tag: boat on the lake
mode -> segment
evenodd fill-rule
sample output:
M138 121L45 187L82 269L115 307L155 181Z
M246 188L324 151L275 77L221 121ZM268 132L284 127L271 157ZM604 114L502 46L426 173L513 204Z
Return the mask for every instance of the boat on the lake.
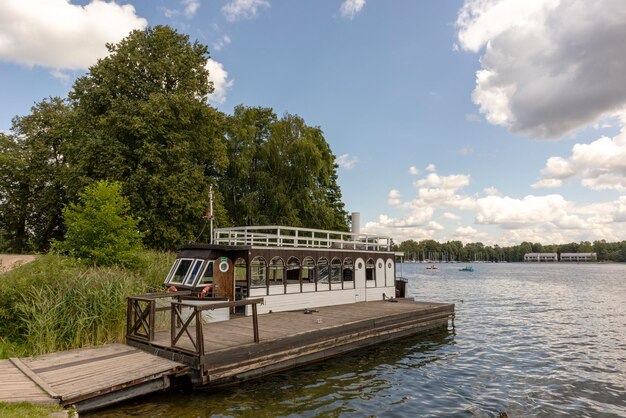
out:
M475 270L473 266L468 266L464 267L460 269L459 270L459 271L474 272Z
M437 266L433 265L426 267L426 269L431 270L437 270L438 268Z

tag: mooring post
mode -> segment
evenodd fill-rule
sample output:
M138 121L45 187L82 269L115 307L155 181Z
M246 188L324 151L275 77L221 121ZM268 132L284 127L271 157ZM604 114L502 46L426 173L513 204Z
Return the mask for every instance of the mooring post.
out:
M254 340L257 344L260 340L259 335L258 323L257 308L257 303L252 303L253 319Z

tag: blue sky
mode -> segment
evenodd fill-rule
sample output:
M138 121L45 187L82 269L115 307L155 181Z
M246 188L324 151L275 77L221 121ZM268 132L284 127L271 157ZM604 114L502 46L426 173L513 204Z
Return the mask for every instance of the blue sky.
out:
M288 112L302 116L310 125L320 126L340 163L339 179L347 209L361 212L362 230L389 235L400 241L411 238L509 244L525 241L552 243L602 239L626 240L626 135L623 131L626 103L626 9L620 0L485 0L450 1L314 0L189 0L127 1L9 0L0 5L0 130L9 131L12 116L27 114L32 104L49 96L66 96L75 78L106 53L104 42L117 42L133 29L164 23L209 46L212 59L208 66L216 88L211 103L228 114L237 104L272 107L278 115Z

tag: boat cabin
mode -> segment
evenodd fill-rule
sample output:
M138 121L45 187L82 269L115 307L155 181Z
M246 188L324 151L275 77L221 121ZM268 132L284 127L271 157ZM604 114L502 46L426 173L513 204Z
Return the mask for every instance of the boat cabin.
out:
M391 249L391 238L357 233L276 226L221 228L215 230L212 244L187 244L182 247L164 283L171 290L191 290L195 295L211 300L242 300L250 298L264 298L264 304L258 307L259 313L275 312L376 300L396 296L396 254ZM249 315L251 306L240 307L239 313Z

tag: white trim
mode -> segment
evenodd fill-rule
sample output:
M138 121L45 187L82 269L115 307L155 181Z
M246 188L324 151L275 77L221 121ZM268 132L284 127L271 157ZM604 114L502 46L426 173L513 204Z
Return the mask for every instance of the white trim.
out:
M191 270L191 268L193 265L193 261L197 259L193 258L180 258L176 264L176 269L172 275L172 277L169 277L167 283L172 284L184 285L185 281L185 280L187 276ZM192 262L190 266L188 271L185 274L185 275L180 282L171 281L174 276L176 271L180 265L181 262L187 260L188 260Z
M196 258L192 264L189 270L184 279L183 284L185 286L194 287L196 282L197 282L199 272L202 271L202 267L206 260L202 259ZM200 265L197 270L194 277L192 282L188 283L189 280L192 279L193 272L194 268L198 263L199 261Z

